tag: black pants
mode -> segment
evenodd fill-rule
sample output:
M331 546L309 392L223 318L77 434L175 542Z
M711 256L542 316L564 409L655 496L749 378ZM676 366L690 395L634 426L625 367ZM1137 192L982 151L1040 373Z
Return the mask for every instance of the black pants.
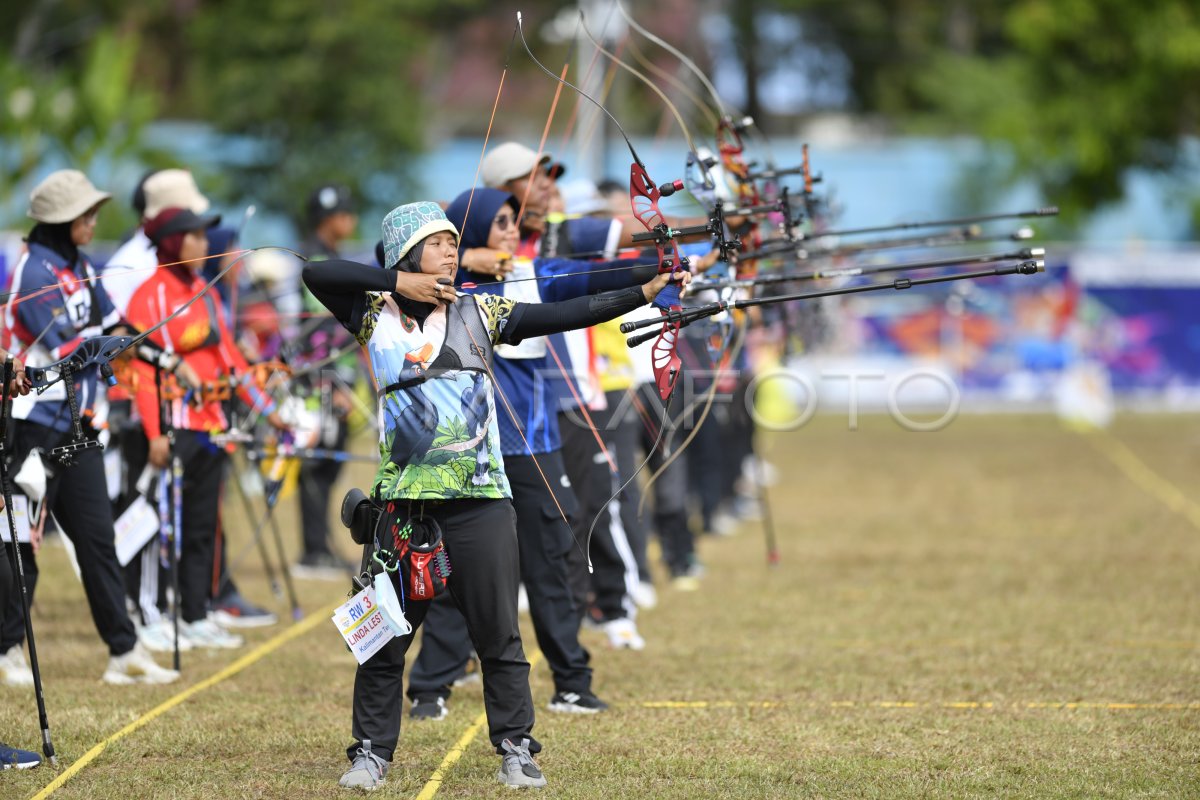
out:
M686 503L687 481L687 452L668 467L651 487L654 493L654 522L660 538L664 562L673 577L685 574L691 565L694 554L694 537L688 522ZM643 448L648 451L655 446L654 454L647 468L653 474L687 436L687 430L669 431L656 443L663 418L663 405L653 385L645 384L640 389L641 400L654 426L651 430L642 430ZM666 424L670 427L684 410L683 393L678 391L671 398ZM672 444L666 445L668 437Z
M14 575L11 575L9 588L4 592L4 611L0 613L3 618L0 622L0 654L23 643L25 639L24 615L18 586ZM24 580L31 604L40 575L32 547L29 543L20 543ZM9 554L5 552L6 567L12 569L8 562ZM13 547L6 542L5 548ZM6 529L5 534L6 539L8 534Z
M571 489L563 484L564 470L561 454L556 451L538 455L536 466L533 457L505 456L505 470L513 491L513 504L517 517L521 580L526 588L536 640L552 673L556 692L590 692L592 680L589 653L578 640L579 613L572 596L567 558L575 543L572 531L562 517L574 518L578 507ZM460 634L447 629L452 625L462 626L461 618L451 610L438 609L436 627L427 628L421 649L410 675L410 697L435 694L448 698L450 689L444 676L456 677L464 671L471 653ZM424 641L431 638L435 643L428 649ZM555 488L552 497L546 482ZM538 471L539 464L545 479Z
M528 681L529 669L520 638L516 598L520 572L515 514L509 501L475 500L424 505L424 514L435 518L442 528L444 545L453 570L446 587L464 618L480 662L490 739L498 754L504 739L530 738L534 722L534 709ZM408 601L404 615L415 630L409 635L392 639L383 649L357 668L354 687L352 733L357 741L346 750L351 761L364 740L370 740L373 753L391 761L400 736L403 672L406 652L432 603ZM540 751L540 745L531 739L531 751Z
M113 655L121 655L133 649L136 643L136 632L125 607L123 577L115 552L112 507L108 496L101 448L92 448L75 453L73 464L68 467L55 466L55 475L47 483L47 505L65 534L70 538L75 548L83 585L95 627ZM47 457L51 449L70 437L50 428L25 421L15 421L14 463L19 465L34 447L42 447ZM24 641L23 616L19 596L11 590L0 649L5 650ZM36 581L36 566L31 550L25 564L30 600Z
M638 409L641 402L634 389L606 392L607 409L592 413L592 418L617 463L620 485L629 481L644 458L641 448L641 433L647 425L655 425L648 417L644 423ZM637 511L641 501L641 489L637 480L633 480L623 490L619 499L621 521L638 566L639 580L649 583L652 579L646 554L649 530Z
M343 468L343 462L331 459L303 460L300 470L299 479L303 549L304 555L329 553L329 505L334 486ZM338 429L336 441L331 445L333 449L342 450L345 446L348 435L348 426L344 419L336 419Z
M3 548L4 552L0 554L0 640L2 640L4 627L6 623L8 606L7 599L13 591L16 583L10 562L10 554L7 549L12 546L7 543L9 532L6 519L1 523L5 526L3 536L6 540ZM8 651L0 645L0 654Z
M181 618L188 623L204 619L207 612L207 602L213 581L214 553L221 487L227 461L226 451L213 445L207 434L195 431L180 430L175 432L173 455L181 461L183 468L182 497L182 555L179 566Z
M628 617L634 612L629 585L638 581L637 565L622 523L620 497L612 497L619 485L607 457L616 458L611 451L606 458L595 435L579 412L559 414L559 424L564 462L568 477L575 490L582 512L572 526L576 544L569 556L573 596L581 614L588 608L589 596L602 621ZM587 555L592 560L593 572L588 572ZM617 511L615 520L612 511Z
M410 672L407 693L410 700L429 700L436 697L447 699L451 696L453 682L465 674L472 647L469 633L463 618L448 593L435 598L430 604L425 619L419 653Z

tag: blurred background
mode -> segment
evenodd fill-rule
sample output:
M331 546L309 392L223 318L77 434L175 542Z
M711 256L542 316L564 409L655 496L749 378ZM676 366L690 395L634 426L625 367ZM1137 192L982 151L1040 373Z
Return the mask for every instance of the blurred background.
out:
M795 165L806 142L834 228L1057 205L1063 214L1034 226L1051 253L1045 278L859 300L827 306L822 329L800 348L809 362L894 367L932 363L959 381L966 409L1061 404L1065 390L1107 406L1179 410L1200 407L1200 261L1194 242L1200 223L1200 10L1189 0L1058 2L1047 0L737 0L662 0L626 4L632 17L688 54L711 79L728 107L753 116L779 165ZM530 47L553 72L569 59L573 76L604 98L656 176L680 176L687 145L663 103L642 84L596 60L592 35L631 62L648 62L703 95L696 78L673 55L630 32L608 2L373 0L34 0L0 9L0 270L7 272L19 255L29 189L54 168L76 167L117 198L105 207L92 253L99 263L138 222L128 200L140 176L154 167L185 166L231 223L256 208L242 235L243 246L296 244L304 199L319 183L345 182L360 200L359 254L370 251L383 212L418 197L448 200L473 182L501 75L508 68L490 136L537 144L556 88L512 40L517 10L523 12ZM577 176L624 181L630 157L614 127L565 91L546 147ZM662 82L698 140L712 142L712 126L699 106L672 84ZM756 138L746 150L751 160L768 157Z

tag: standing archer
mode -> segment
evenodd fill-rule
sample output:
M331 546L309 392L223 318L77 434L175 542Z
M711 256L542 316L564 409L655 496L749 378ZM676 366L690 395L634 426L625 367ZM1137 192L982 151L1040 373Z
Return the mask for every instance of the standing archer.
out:
M393 544L388 534L416 516L437 522L453 571L445 584L465 617L481 664L490 740L502 759L498 780L510 787L539 787L546 781L532 756L541 746L530 737L535 717L517 616L518 552L511 492L500 452L491 374L493 347L603 321L644 305L669 283L670 275L659 275L645 285L557 303L528 304L493 295L459 295L452 286L458 266L458 232L435 202L419 202L395 208L383 222L386 270L340 261L306 265L303 278L316 297L367 347L376 382L381 388L381 464L372 492L388 509L381 521L385 548ZM346 752L352 763L340 785L373 790L383 783L398 744L404 661L415 632L392 640L358 668L355 683L352 731L356 740ZM402 466L393 460L399 413L409 406L408 387L400 382L408 354L430 345L430 366L419 379L422 391L438 408L438 418L427 414L422 421L436 433L427 451L414 453ZM476 433L466 425L461 406L465 389L480 385L486 398L489 465L485 482L474 482L475 458L455 458L453 446L472 445ZM430 602L410 600L403 612L414 629L421 624Z
M81 576L93 620L111 655L103 679L110 683L170 683L180 675L157 665L140 643L126 608L121 570L115 553L113 520L100 446L77 448L68 456L54 456L54 449L70 441L76 412L82 417L82 430L90 441L99 436L90 423L97 391L98 367L69 374L40 393L18 398L13 404L15 464L20 464L36 450L48 461L45 502L60 527L75 545ZM28 215L37 222L27 238L28 251L16 267L3 321L9 350L23 353L29 366L46 366L70 354L85 339L125 327L86 255L79 249L92 241L99 208L112 196L95 188L81 171L61 170L48 176L32 191ZM0 653L5 653L7 676L22 666L23 611L10 595L4 630L0 631ZM36 563L29 551L27 577L30 595L36 586ZM73 410L63 383L71 379L77 407ZM156 358L139 347L139 358Z
M149 463L160 469L169 466L173 456L182 462L184 474L182 500L184 507L180 572L181 632L194 647L229 648L240 646L243 641L208 618L206 607L214 572L214 548L221 486L227 462L227 452L211 443L210 435L229 428L221 403L234 391L276 429L286 429L269 397L242 381L253 373L233 342L220 301L209 293L184 308L206 285L200 275L208 248L206 231L220 222L218 216L200 216L186 208L166 208L146 224L145 233L156 246L160 268L135 291L129 302L130 323L145 329L163 319L171 319L149 338L189 366L198 378L199 384L191 388L192 399L180 392L171 397L169 386L171 439L160 423L160 399L153 369L144 364L135 364L134 398L149 445Z

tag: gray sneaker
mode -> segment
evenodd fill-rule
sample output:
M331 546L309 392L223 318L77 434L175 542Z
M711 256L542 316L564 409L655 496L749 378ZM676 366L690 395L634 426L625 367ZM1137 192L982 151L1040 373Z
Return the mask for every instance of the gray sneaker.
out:
M343 775L339 781L339 787L350 788L372 791L383 785L391 763L374 754L371 750L371 740L364 740L361 747L357 751L351 766Z
M505 739L502 743L503 754L501 767L497 774L498 780L504 785L515 788L540 788L546 786L546 781L540 769L533 759L528 748L530 739L522 739L519 746L514 746L510 739Z

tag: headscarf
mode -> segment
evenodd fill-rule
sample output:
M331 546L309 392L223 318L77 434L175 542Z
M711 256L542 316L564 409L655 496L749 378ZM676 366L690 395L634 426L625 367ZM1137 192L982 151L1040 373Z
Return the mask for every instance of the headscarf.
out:
M71 229L73 222L63 223L37 223L26 238L26 242L30 245L38 245L46 248L65 259L69 267L74 268L79 258L79 251L71 236Z
M446 217L461 231L460 253L468 249L487 247L493 219L506 203L513 209L514 217L519 211L519 205L512 194L501 190L489 188L474 189L473 198L470 190L461 193L446 209ZM498 276L484 275L467 275L465 270L460 269L456 276L456 285L468 280L477 284L494 282L499 280ZM468 205L470 210L469 218L467 214Z

